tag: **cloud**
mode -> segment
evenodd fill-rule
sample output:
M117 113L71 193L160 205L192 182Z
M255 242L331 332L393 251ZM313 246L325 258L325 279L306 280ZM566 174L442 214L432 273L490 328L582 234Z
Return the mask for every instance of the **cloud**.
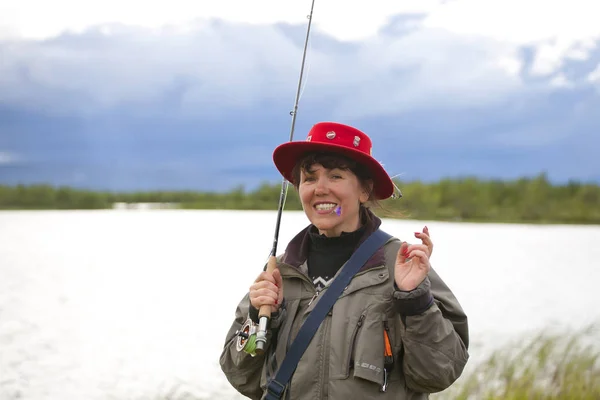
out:
M166 107L188 117L209 117L221 114L223 110L248 110L259 104L278 104L293 97L298 76L302 47L300 29L287 25L257 25L230 23L216 20L200 20L185 27L135 28L114 24L91 28L79 35L68 34L42 41L10 41L1 45L4 61L0 68L1 102L56 112L86 114L133 104L141 108L170 101ZM504 102L526 90L535 90L535 86L525 87L521 74L523 65L518 48L487 38L466 36L424 26L423 18L409 20L393 19L384 31L399 30L402 34L382 34L363 41L345 45L317 30L313 32L305 77L304 101L332 110L335 118L365 117L410 111L425 107L447 108L488 106Z
M21 161L21 159L17 154L5 151L0 151L0 166L3 165L7 165L14 164L20 161Z
M598 64L598 66L591 72L589 74L587 78L590 82L597 83L600 89L600 64Z
M145 104L155 102L166 92L177 97L179 111L209 114L218 113L222 107L248 108L260 101L280 102L293 89L299 66L301 46L310 2L287 4L272 0L257 4L234 0L205 4L184 0L149 5L136 0L75 5L68 1L69 13L59 12L62 0L49 4L33 0L24 0L2 10L0 25L4 31L14 30L13 40L2 45L5 61L1 68L0 88L5 89L2 100L51 107L58 92L68 107L82 108L115 107L125 103ZM367 114L410 109L423 105L448 106L448 97L459 107L486 104L498 104L535 87L530 83L524 88L523 77L543 79L544 89L577 85L560 72L569 61L586 61L597 47L600 29L594 16L600 12L600 6L586 1L562 2L478 0L379 2L364 13L364 2L333 0L316 4L311 52L309 58L311 86L307 86L306 95L313 100L332 105L340 118L356 112ZM525 69L522 52L525 47L531 51L531 61ZM44 41L24 41L18 38L40 38ZM325 41L337 44L334 48L324 46ZM348 93L357 93L358 101ZM40 13L25 11L34 8Z
M516 47L531 46L535 48L533 65L530 73L541 76L548 76L558 71L566 61L587 59L591 51L595 49L600 38L600 27L596 17L600 12L600 3L587 0L561 1L550 2L539 0L520 1L516 0L494 1L466 0L448 2L445 6L436 9L424 22L424 27L442 29L452 33L475 37L485 37Z
M5 62L0 67L0 100L5 104L20 104L55 112L91 113L132 104L143 108L160 104L183 115L209 117L221 114L223 109L247 110L258 104L279 104L292 97L298 73L309 1L290 5L270 0L257 4L234 0L201 4L185 0L149 5L136 0L69 5L70 13L56 12L63 1L50 5L33 0L23 0L1 11L5 18L0 23L4 30L14 29L13 39L0 44ZM596 48L600 34L600 27L593 17L598 6L585 1L544 3L538 0L520 1L479 0L379 2L364 13L364 2L331 0L327 2L316 2L313 32L304 95L317 108L327 107L335 118L364 117L411 111L423 108L450 108L499 106L532 91L576 87L584 83L571 80L562 70L570 61L587 61ZM531 52L531 59L527 64L522 54L525 48ZM36 14L24 11L33 8L42 13ZM338 18L342 6L346 17ZM44 38L39 41L18 38ZM44 14L43 21L34 16Z
M168 93L177 97L180 109L202 114L214 112L223 107L242 107L281 90L281 85L289 85L288 75L292 72L291 56L295 48L286 44L288 40L271 26L250 27L233 25L225 27L219 22L204 21L195 25L193 30L181 32L167 28L156 31L112 25L90 30L81 35L65 35L42 42L10 42L2 46L5 61L0 68L1 102L15 103L71 112L90 112L119 106L130 103L142 105L159 101Z
M51 3L39 0L21 0L17 2L0 5L0 27L4 28L4 34L0 38L46 39L68 31L77 35L94 26L114 23L146 28L160 28L165 25L184 26L190 21L198 18L217 19L235 23L268 24L282 23L291 24L305 23L311 4L311 0L288 2L276 0L262 0L258 2L250 2L243 0L223 0L212 2L200 2L192 0L172 0L168 2L147 2L140 0L111 0L79 2L68 0L56 0ZM400 2L392 0L380 0L369 5L369 12L365 12L365 2L361 0L316 0L313 22L323 32L339 40L357 40L374 35L390 16L402 13L417 13L430 12L443 4L445 0L407 0Z
M107 187L222 188L277 179L270 157L273 147L288 138L291 109L295 94L307 21L269 23L235 22L218 19L200 19L168 25L136 26L120 23L103 24L41 40L15 39L0 41L0 147L27 158L28 164L10 169L12 182L34 178ZM493 14L472 3L473 16L456 8L468 3L459 0L386 18L386 22L359 40L337 37L317 23L312 33L295 137L300 140L315 121L332 119L354 124L370 134L377 145L374 153L395 174L404 172L407 179L436 179L441 175L477 174L483 176L511 177L548 170L553 179L596 177L600 166L592 150L600 144L595 134L600 121L597 110L600 105L600 50L593 29L575 31L568 36L544 21L534 25L532 33L525 29L525 16L515 16L513 28L492 21ZM530 18L546 21L546 14L537 15L527 6L523 12ZM510 15L492 7L501 22L511 20ZM582 159L588 164L576 167Z

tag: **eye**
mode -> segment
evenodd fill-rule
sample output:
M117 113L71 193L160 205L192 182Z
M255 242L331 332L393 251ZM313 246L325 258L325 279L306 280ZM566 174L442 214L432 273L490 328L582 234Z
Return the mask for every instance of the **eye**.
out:
M331 178L336 179L342 179L342 176L338 174L335 174L331 176L333 177Z

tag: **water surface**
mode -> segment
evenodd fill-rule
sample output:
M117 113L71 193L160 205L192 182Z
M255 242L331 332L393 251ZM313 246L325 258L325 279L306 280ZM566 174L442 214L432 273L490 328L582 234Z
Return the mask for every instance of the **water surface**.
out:
M207 398L241 399L229 386L218 366L219 355L237 304L264 265L271 247L276 216L273 212L150 210L138 211L78 211L0 212L0 399L157 399L171 394L174 398L187 392ZM384 220L383 229L405 240L414 240L413 233L428 224L435 246L431 263L455 293L469 316L473 363L499 345L526 332L564 327L581 327L600 319L600 271L600 226L545 226L454 223ZM308 222L302 213L286 212L282 220L280 250Z

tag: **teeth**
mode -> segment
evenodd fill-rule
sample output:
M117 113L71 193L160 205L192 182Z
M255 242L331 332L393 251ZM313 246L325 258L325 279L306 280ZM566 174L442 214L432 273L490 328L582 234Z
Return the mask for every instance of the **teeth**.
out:
M316 205L316 209L319 210L331 210L337 205L334 203L323 203L325 204L320 204Z

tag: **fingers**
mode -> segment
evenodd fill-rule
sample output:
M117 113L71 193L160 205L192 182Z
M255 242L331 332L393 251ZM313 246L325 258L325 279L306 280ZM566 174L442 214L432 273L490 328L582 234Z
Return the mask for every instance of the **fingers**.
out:
M407 242L403 242L400 247L398 253L397 252L396 264L402 264L408 261L407 259L416 257L420 259L420 262L424 264L429 265L429 250L427 246L423 244L415 244L409 245Z
M279 295L278 291L274 291L270 289L260 288L262 289L251 289L249 295L252 306L258 309L265 305L269 305L273 306L278 305L279 301Z
M409 253L409 254L416 250L419 250L425 252L425 254L429 255L429 247L424 244L412 244L407 246L407 253Z
M283 301L284 293L283 286L283 282L280 271L277 268L273 273L274 278L276 282L276 284L278 288L278 300L276 304L281 304Z
M280 273L279 269L275 269L273 272L272 276L273 276L275 282L274 282L277 287L280 288L283 286L282 281L281 273Z
M264 271L256 278L255 283L266 280L273 283L274 284L276 284L276 282L272 274L266 271ZM275 269L276 271L278 270L276 269Z
M251 305L258 309L265 305L269 305L274 306L278 305L280 298L282 294L280 288L282 285L281 275L278 269L275 269L273 274L266 272L262 272L250 287L249 294Z
M430 257L433 250L433 243L430 236L428 227L426 225L423 229L423 232L415 232L415 237L416 237L421 240L424 245L426 245L429 251L429 255Z
M254 307L259 308L265 305L278 305L278 294L271 291L266 291L265 289L261 289L256 291L251 292L250 298L251 302Z
M409 246L407 242L403 242L400 247L398 251L396 260L396 264L401 264L405 262L407 257L406 254L407 254L407 250Z
M407 258L414 257L410 254L417 250L423 251L426 255L428 252L428 247L423 244L408 244L407 242L403 242L397 254L397 262L404 262Z
M429 262L427 253L423 250L417 249L413 249L415 250L410 251L408 255L409 255L409 258L414 258L416 257L420 259L422 263L427 265Z
M254 291L264 289L276 292L278 291L278 286L274 283L270 281L265 280L253 283L250 287L250 291Z

